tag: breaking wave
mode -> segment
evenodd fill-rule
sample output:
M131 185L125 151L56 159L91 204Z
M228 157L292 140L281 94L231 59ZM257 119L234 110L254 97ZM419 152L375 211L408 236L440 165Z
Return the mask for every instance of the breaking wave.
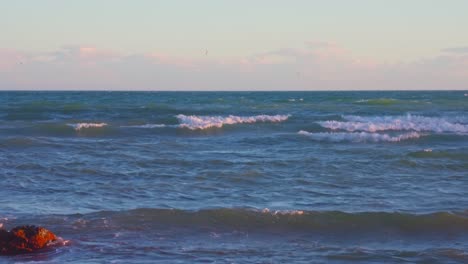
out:
M334 133L326 132L313 133L301 130L297 134L305 135L315 140L322 141L326 141L339 142L343 141L358 142L399 142L404 140L415 139L420 138L422 135L416 132L412 132L395 136L392 136L388 134L371 133L363 132L352 132L354 133L338 132Z
M83 129L94 128L100 128L104 127L108 125L107 123L78 123L74 124L67 124L72 127L77 131L79 131Z
M261 115L246 117L230 115L225 117L221 116L201 116L191 115L187 116L182 114L176 116L180 123L179 127L183 128L187 128L192 130L214 128L220 128L224 125L241 124L245 123L268 122L281 122L287 120L289 117L289 115Z
M337 121L333 120L316 122L323 127L334 130L345 130L349 132L362 131L367 132L390 131L409 131L422 132L427 131L439 133L448 132L462 134L468 133L468 125L447 120L443 118L407 115L405 116L392 116L372 117L350 116L342 116L346 121Z

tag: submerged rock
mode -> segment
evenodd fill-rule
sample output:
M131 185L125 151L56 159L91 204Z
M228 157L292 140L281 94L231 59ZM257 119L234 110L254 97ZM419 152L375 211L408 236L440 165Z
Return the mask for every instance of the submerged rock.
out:
M51 243L58 239L55 234L48 230L42 227L32 226L20 226L16 227L9 231L3 230L5 229L0 229L0 254L8 255L15 254L28 253L40 249L47 247Z

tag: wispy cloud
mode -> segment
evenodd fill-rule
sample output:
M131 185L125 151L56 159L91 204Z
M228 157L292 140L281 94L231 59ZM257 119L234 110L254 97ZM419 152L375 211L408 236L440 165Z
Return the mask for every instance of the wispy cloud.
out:
M164 90L279 90L298 89L305 90L340 89L468 89L468 55L461 52L452 52L415 61L402 63L386 63L367 58L356 57L351 52L335 43L327 42L306 42L302 48L284 48L255 54L241 58L227 59L210 57L194 58L175 56L155 51L147 54L130 54L89 46L67 46L55 51L38 53L9 50L0 50L0 89L89 89Z
M464 46L464 47L447 48L442 50L443 52L452 53L467 53L468 55L468 46Z

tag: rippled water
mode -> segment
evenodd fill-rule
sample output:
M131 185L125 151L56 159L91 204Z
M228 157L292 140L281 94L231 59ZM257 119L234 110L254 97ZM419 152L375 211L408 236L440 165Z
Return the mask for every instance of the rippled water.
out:
M0 258L0 262L89 263L152 263L156 261L176 263L212 262L228 263L341 262L403 262L466 263L468 258L468 99L463 92L422 92L84 92L0 92L0 222L7 228L22 224L44 225L71 243L34 255Z

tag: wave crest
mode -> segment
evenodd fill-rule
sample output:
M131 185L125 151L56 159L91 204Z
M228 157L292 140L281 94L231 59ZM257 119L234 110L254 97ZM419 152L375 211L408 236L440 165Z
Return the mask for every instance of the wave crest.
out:
M344 116L342 117L348 121L337 121L333 120L316 122L323 127L334 130L345 130L350 132L361 131L368 132L389 131L414 131L418 132L429 131L439 133L447 132L468 134L468 125L452 122L443 118L406 115L408 116L390 116L372 117L350 116Z
M75 124L68 124L68 125L73 127L76 131L79 131L83 129L94 128L101 128L108 125L107 123L77 123Z
M120 127L129 128L146 128L150 129L155 128L162 128L168 126L164 124L145 124L143 125L136 125L122 126Z
M251 229L258 230L264 228L276 228L281 227L291 229L297 229L313 231L327 230L340 232L344 230L355 231L380 231L384 228L390 228L413 232L418 231L425 232L429 230L433 232L437 230L444 232L455 230L463 232L468 231L468 219L465 213L459 214L444 212L438 212L427 214L415 214L391 212L358 212L352 213L337 211L280 210L276 211L252 209L221 208L217 209L205 209L193 211L189 210L140 208L126 211L104 211L83 215L77 221L86 221L84 228L89 228L96 221L98 226L102 226L102 218L115 224L128 228L147 226L161 226L165 228L169 226L187 226L193 228L210 226L214 228L219 227L233 227L237 229Z
M300 210L275 210L273 211L267 208L266 208L261 211L261 212L265 214L278 215L291 215L289 216L298 215L303 215L304 213L304 211Z
M290 115L261 115L246 117L230 115L226 117L218 116L201 116L191 115L187 116L182 114L176 116L180 123L179 127L183 128L187 128L192 130L213 128L212 127L220 128L224 125L240 124L245 123L268 122L280 122L284 121L288 119Z
M302 130L297 133L299 134L308 136L315 140L322 141L326 141L339 142L343 141L360 142L399 142L404 140L415 139L420 138L422 135L416 132L407 133L396 136L392 136L387 134L372 133L362 132L355 132L351 133L341 132L333 133L327 132L313 133Z

